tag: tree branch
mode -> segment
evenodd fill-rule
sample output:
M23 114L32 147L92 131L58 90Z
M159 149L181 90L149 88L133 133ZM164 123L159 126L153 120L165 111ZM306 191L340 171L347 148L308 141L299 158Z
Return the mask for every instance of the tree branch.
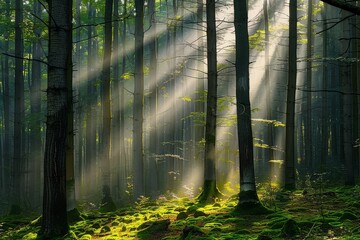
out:
M337 0L320 0L323 1L323 2L333 6L347 11L356 15L360 15L360 7L353 5L343 1Z

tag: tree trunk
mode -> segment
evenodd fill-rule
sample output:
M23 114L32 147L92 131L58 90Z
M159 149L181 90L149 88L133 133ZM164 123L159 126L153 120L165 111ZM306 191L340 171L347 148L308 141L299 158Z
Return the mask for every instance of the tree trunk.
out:
M120 170L120 179L121 179L123 192L125 192L127 185L128 178L129 172L127 161L127 156L125 152L125 133L124 135L125 127L125 91L124 82L125 80L122 76L119 87L120 89L120 126L119 140L120 148L120 159L122 168ZM127 35L127 30L126 26L127 22L126 18L123 19L122 36L122 51L121 55L122 61L122 75L124 75L126 71L126 48L127 40L126 33ZM123 15L126 16L127 14L127 0L124 0L123 7Z
M353 138L354 134L353 130L353 97L350 93L346 95L343 95L343 111L344 147L343 149L344 153L345 173L345 184L351 186L355 184L355 180L354 157L353 144L354 146ZM342 91L345 93L349 93L353 92L353 89L351 75L351 65L347 62L340 62L340 77L342 84ZM349 20L345 20L342 24L343 24L343 34L345 38L351 38L351 23ZM349 45L348 41L342 41L342 52L347 56L351 56ZM344 18L350 14L343 12L342 17Z
M158 151L157 122L157 98L158 94L157 75L157 36L156 15L155 0L149 0L149 23L151 27L150 30L150 41L149 45L150 55L150 84L151 88L150 92L150 124L150 147L149 145L150 153L150 163L148 173L150 174L149 183L150 188L151 186L150 195L154 197L158 189L158 184L156 164L156 155Z
M204 30L203 17L204 7L203 0L197 0L197 37L198 41L197 46L197 56L196 71L197 71L196 88L194 106L195 111L199 116L203 116L201 114L205 112L204 93L204 39L203 41L204 34ZM193 161L191 176L198 176L194 181L195 184L203 183L203 176L198 172L203 172L203 165L204 153L203 149L202 142L205 136L204 133L204 127L202 123L204 119L196 119L193 121L194 129L194 140L193 145L194 159L192 159L192 163ZM194 189L198 189L200 187L199 185L193 185Z
M101 93L102 101L102 158L102 183L103 187L102 210L106 212L115 210L115 206L112 199L111 195L110 186L110 144L111 114L110 91L111 58L112 38L112 20L113 4L113 0L105 0L105 30L104 53L102 75L102 89Z
M75 171L74 173L75 168L74 161L75 163L74 148L74 118L73 95L73 78L67 79L67 83L68 95L67 94L68 107L67 122L68 120L67 129L67 135L66 142L67 140L66 146L67 144L66 151L66 179L67 201L67 209L68 211L72 210L76 208L75 189ZM80 9L80 4L79 0L76 0L76 12L77 24L79 24L80 18L79 13ZM80 48L76 47L76 55L79 55ZM78 70L80 72L80 62L77 62ZM79 32L77 30L76 34L77 40L78 38Z
M12 208L10 213L16 213L21 205L21 201L24 196L23 183L24 185L25 166L24 155L25 151L24 146L24 113L25 109L24 104L24 94L23 57L23 34L21 25L23 21L23 1L17 0L15 2L15 73L15 94L14 98L15 102L14 107L14 144L13 175L13 186L11 190L12 192Z
M266 117L269 121L273 119L272 114L272 95L271 97L272 92L272 88L270 78L270 56L269 52L270 36L269 26L268 5L268 0L264 0L263 5L264 17L265 45L265 75L264 75L266 95ZM274 148L273 124L268 124L267 128L266 143L269 146L268 151L268 156L269 157L264 160L270 161L268 160L274 160L274 153L273 146ZM272 167L272 165L266 164L266 166ZM273 176L270 176L270 180L271 178Z
M144 166L143 143L143 125L144 91L144 74L143 70L144 64L143 55L144 49L143 45L144 37L144 29L143 25L144 9L144 0L135 0L135 9L136 13L135 24L135 74L134 85L133 122L133 156L134 178L134 195L135 199L145 194L144 193Z
M10 137L10 95L9 80L10 82L9 75L9 57L4 55L4 64L2 84L3 84L3 98L4 120L4 143L3 148L4 150L3 155L4 167L7 171L4 172L4 177L5 181L4 191L8 193L12 190L8 187L12 184L5 184L5 183L10 183L11 176L10 173L11 164ZM5 32L4 37L5 41L4 46L4 52L9 54L9 33ZM6 19L10 19L10 0L6 0L6 8L5 13ZM9 202L11 201L10 194L3 196L7 196L6 200Z
M296 84L297 66L296 62L297 54L297 0L290 0L290 9L289 32L289 48L288 71L287 101L286 110L286 120L285 153L285 189L291 190L295 190L295 102Z
M306 98L306 104L305 139L305 164L306 171L310 170L312 163L313 154L312 147L313 149L312 136L313 131L312 122L312 91L311 93L312 87L312 63L311 59L312 55L312 20L313 4L313 0L308 0L307 23L307 35L306 56L307 60L306 65L306 91L307 89Z
M204 169L204 180L203 191L199 197L199 202L205 202L214 201L220 194L217 188L216 183L216 128L217 106L217 64L216 27L215 4L215 0L206 0L207 34L207 55L208 89L207 100L206 117L205 140Z
M121 116L120 107L120 94L119 96L120 88L120 82L119 51L119 21L118 23L119 15L119 0L114 0L114 14L113 12L114 20L113 53L113 81L112 102L112 113L113 111L111 138L112 145L111 150L111 161L116 169L120 166L120 147L119 142L121 129L120 128L120 120ZM120 188L121 180L118 172L111 181L113 183L114 195L114 199L118 199L121 197L117 194L121 193Z
M322 96L322 115L321 136L322 140L321 141L322 144L321 149L321 156L320 169L322 173L325 169L326 165L328 156L328 141L329 135L328 133L329 129L328 124L329 126L328 106L327 99L328 95L327 95L326 91L323 91ZM323 65L323 69L322 77L323 75L322 84L322 89L325 90L328 88L328 63L324 61ZM323 46L322 50L323 54L323 58L325 59L327 58L328 50L328 33L326 30L323 34L322 44ZM322 15L323 21L323 29L327 29L327 7L325 4L324 9L324 11Z
M47 110L47 118L46 141L44 161L44 183L43 206L42 226L41 230L44 238L48 238L60 236L67 234L69 228L67 223L66 182L66 139L68 135L67 129L68 119L68 95L72 94L72 90L68 88L68 82L72 80L72 0L48 0L49 22L48 78L47 101L48 105Z
M34 201L36 204L40 203L41 192L37 186L40 185L41 179L41 161L38 160L43 158L41 132L42 119L41 114L41 63L37 61L32 61L32 74L31 78L32 80L30 88L30 101L31 115L33 120L30 127L31 131L30 136L31 151L30 160L32 162L33 176L32 180L36 187L32 189ZM41 44L40 39L41 29L38 27L34 27L34 33L36 37L33 42L33 59L41 59L42 54L41 51ZM34 12L35 16L39 17L41 13L42 8L40 2L34 2ZM39 22L35 17L34 20L35 23L39 24Z
M240 181L239 206L244 206L244 204L255 204L259 203L255 182L253 147L253 139L251 121L251 115L249 79L249 49L248 26L248 6L246 1L238 1L234 0L234 10L235 14L234 16L236 57L236 94L237 116L237 129L239 149Z

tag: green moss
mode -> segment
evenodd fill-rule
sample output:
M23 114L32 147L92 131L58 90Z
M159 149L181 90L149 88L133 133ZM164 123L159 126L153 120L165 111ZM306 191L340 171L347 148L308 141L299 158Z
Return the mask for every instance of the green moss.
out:
M258 240L272 240L272 237L267 235L261 234L255 239Z
M92 238L93 237L89 234L84 234L86 235L82 235L79 239L80 240L91 240Z
M177 215L176 220L182 220L187 218L188 216L188 214L184 212L181 212Z
M198 202L201 203L214 203L216 200L217 199L222 197L223 195L219 190L216 185L216 181L212 180L205 180L204 183L203 190L197 198Z
M194 216L195 218L203 216L207 216L207 214L206 214L202 211L197 210L197 211L194 212Z
M75 207L75 209L68 211L67 214L68 223L71 224L73 224L79 221L80 221L84 220L79 211Z
M239 202L235 209L235 213L249 215L259 215L268 214L272 213L272 211L263 206L260 202L245 202L243 203Z
M30 232L28 233L21 238L24 240L30 240L37 239L37 233Z
M350 212L344 212L340 218L339 219L340 221L351 220L357 220L358 218L354 213Z
M181 240L199 239L203 239L207 237L207 234L202 231L199 227L192 225L188 226L184 226L186 227L184 228L181 236Z
M138 233L138 237L144 239L157 233L167 231L170 224L170 220L168 219L165 220L151 221L146 222L142 224L138 227L139 232Z
M288 219L290 220L287 220L281 230L281 235L284 237L292 238L299 234L300 234L300 230L296 221L292 219Z

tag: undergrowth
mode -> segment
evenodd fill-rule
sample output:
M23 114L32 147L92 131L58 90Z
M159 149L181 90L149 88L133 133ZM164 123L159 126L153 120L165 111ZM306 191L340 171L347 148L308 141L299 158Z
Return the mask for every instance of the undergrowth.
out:
M162 239L166 240L177 239L289 239L360 239L360 210L359 206L360 196L360 186L351 188L347 187L326 188L321 175L312 179L309 178L305 189L299 190L289 193L285 193L271 185L264 185L259 188L260 201L268 208L272 210L261 214L250 214L246 212L233 212L238 202L236 197L220 200L210 204L197 204L193 198L164 197L154 200L142 196L134 205L107 213L100 213L97 208L82 208L81 217L75 222L70 225L71 232L62 239L77 239L81 240L102 239L112 240L141 239ZM2 216L0 220L0 239L40 239L37 234L40 229L40 223L39 216Z

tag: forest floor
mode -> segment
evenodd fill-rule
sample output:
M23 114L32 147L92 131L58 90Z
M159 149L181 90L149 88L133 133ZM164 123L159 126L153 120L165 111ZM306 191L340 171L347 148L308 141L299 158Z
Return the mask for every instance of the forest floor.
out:
M81 213L81 218L77 221L70 224L71 233L62 239L105 239L109 240L142 239L154 240L167 239L253 239L263 240L272 239L360 239L360 186L352 187L337 187L322 189L311 188L292 192L284 192L268 186L259 189L259 194L262 204L272 211L265 214L251 214L233 211L237 204L236 196L217 201L213 204L202 206L196 205L195 200L187 198L170 198L163 197L153 201L144 197L131 207L123 208L111 213L101 213L95 210ZM5 216L0 218L0 239L38 239L37 234L40 228L39 218L16 216Z

